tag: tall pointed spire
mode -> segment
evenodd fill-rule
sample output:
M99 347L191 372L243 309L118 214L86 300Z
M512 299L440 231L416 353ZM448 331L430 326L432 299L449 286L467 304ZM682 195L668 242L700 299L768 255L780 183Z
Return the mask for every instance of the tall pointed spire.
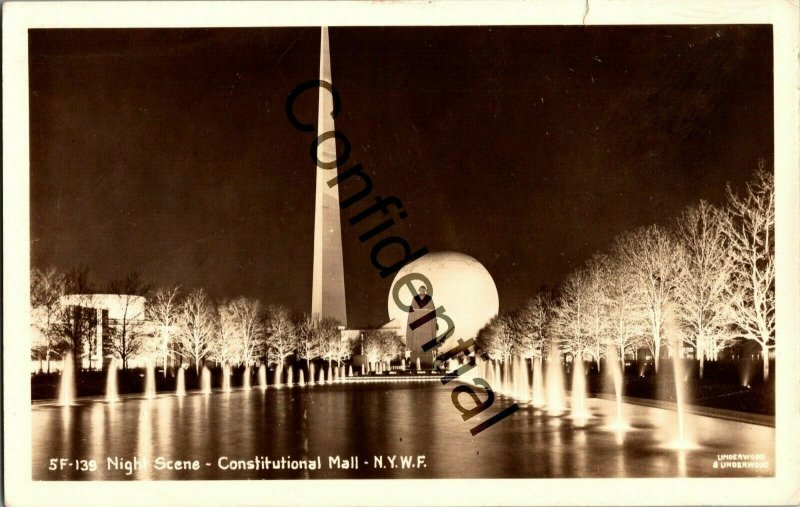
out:
M346 311L340 214L338 186L329 187L326 183L337 175L338 169L327 169L316 167L316 178L315 219L312 300L312 314L322 317L334 318L346 326ZM331 113L333 106L331 92L320 86L318 106L318 136L335 130L334 121ZM320 80L332 84L328 32L327 27L321 27ZM320 162L326 163L335 161L337 157L336 140L332 136L318 145L317 156Z

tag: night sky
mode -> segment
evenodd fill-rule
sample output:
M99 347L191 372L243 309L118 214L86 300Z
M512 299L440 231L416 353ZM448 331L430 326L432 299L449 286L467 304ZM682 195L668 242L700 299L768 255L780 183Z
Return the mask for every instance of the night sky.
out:
M521 304L541 286L554 286L595 251L606 249L616 234L650 223L667 223L699 198L722 204L727 181L739 189L764 157L771 165L773 154L772 35L770 26L330 28L332 80L343 101L335 126L348 137L353 151L345 169L358 161L371 173L374 195L399 197L409 217L390 231L408 240L414 249L463 251L482 262L496 280L502 312ZM310 311L315 167L309 157L310 134L297 131L286 118L285 99L296 85L319 76L319 28L263 29L119 30L31 30L30 35L31 241L33 266L67 269L85 264L97 286L133 270L157 285L204 286L215 299L243 295ZM343 211L343 242L349 326L382 325L390 279L381 279L368 259L372 245L388 233L362 245L357 238L366 228L349 226ZM316 93L307 93L297 105L298 117L316 119ZM344 185L339 191L345 197L358 187Z

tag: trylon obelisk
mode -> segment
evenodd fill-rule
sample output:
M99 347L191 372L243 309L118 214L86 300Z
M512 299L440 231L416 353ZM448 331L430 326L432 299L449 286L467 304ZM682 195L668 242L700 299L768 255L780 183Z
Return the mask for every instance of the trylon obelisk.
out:
M322 317L334 318L346 327L346 308L338 185L330 186L326 183L338 175L338 168L326 169L317 166L316 174L315 219L312 299L312 314ZM317 132L318 136L335 131L334 121L331 112L333 108L332 94L326 89L320 86L319 91ZM331 74L328 32L327 26L321 28L320 73L319 80L331 83ZM335 161L337 157L336 139L330 134L317 148L317 157L320 162L327 163Z

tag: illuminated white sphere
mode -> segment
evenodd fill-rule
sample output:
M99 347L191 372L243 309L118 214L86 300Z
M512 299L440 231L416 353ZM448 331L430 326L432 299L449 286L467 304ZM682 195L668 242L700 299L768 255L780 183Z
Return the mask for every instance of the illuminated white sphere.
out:
M430 286L419 280L412 280L412 284L417 291L421 285L427 285L427 290L437 308L442 306L455 325L455 330L441 350L448 350L461 338L465 340L475 337L479 329L498 313L499 307L498 293L492 277L482 264L470 256L456 252L431 252L403 267L395 276L388 297L388 315L400 328L400 332L404 337L409 314L396 304L391 291L402 277L412 273L422 274L430 280ZM408 288L403 286L399 292L402 303L409 304L412 296ZM445 321L438 319L440 329L437 334L445 332Z

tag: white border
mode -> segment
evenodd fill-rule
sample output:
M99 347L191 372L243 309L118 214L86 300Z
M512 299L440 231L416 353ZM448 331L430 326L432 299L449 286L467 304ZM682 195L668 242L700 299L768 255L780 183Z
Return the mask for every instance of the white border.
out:
M798 79L798 6L796 0L706 1L678 2L647 0L590 0L531 1L337 2L8 2L3 7L3 88L4 134L3 211L4 238L3 253L5 443L4 456L5 494L8 505L82 505L86 504L179 505L321 504L329 505L532 504L662 505L681 504L797 504L800 500L800 437L800 366L798 303L800 251L798 229L800 137ZM87 27L191 27L386 25L502 25L583 24L591 24L713 24L764 23L774 25L775 129L778 364L776 368L776 478L755 479L562 479L502 480L380 480L121 482L32 482L31 475L29 355L27 339L29 327L29 248L27 28Z

